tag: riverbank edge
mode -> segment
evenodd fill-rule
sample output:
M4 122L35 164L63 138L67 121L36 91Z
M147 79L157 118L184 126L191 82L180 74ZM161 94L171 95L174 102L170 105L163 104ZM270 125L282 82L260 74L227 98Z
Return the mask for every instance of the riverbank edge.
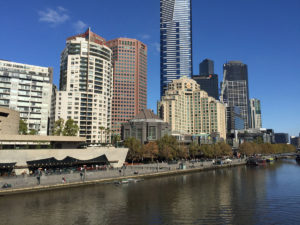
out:
M137 175L120 177L105 178L97 180L86 181L82 182L75 182L63 184L50 185L44 186L39 186L31 187L0 190L0 197L10 195L35 192L55 190L62 189L70 188L74 188L82 186L86 186L106 183L110 183L116 181L120 181L126 179L149 179L157 177L171 176L197 172L214 170L239 166L246 165L246 161L231 164L215 165L208 167L192 168L190 169L165 171L161 172L157 172L148 174Z

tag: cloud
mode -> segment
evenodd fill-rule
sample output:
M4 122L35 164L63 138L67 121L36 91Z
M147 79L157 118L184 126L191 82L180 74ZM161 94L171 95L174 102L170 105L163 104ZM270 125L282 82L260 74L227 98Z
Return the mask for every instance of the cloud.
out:
M140 37L140 38L144 40L147 40L151 38L152 37L148 34L143 34L138 36Z
M38 12L39 16L39 21L48 23L52 26L57 26L55 25L61 24L65 22L70 18L68 14L66 9L60 6L56 8L58 9L51 9L49 8L44 11L40 11Z
M73 28L74 27L76 32L78 33L83 32L87 27L87 23L86 25L83 21L79 20L77 22L73 24Z
M61 6L58 6L57 9L62 12L67 12L68 10Z

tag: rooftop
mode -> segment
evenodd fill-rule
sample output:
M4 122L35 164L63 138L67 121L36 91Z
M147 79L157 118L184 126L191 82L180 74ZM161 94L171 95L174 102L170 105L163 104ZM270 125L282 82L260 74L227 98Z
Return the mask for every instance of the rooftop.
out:
M151 110L147 109L143 109L139 114L138 113L134 119L161 119Z

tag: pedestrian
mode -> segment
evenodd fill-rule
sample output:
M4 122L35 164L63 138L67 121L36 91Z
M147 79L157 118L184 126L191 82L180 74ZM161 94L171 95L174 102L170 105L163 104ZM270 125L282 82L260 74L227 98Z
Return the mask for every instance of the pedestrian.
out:
M119 169L119 175L121 176L122 171L123 170Z
M38 174L37 179L37 184L40 185L40 176Z
M83 174L84 173L80 172L80 178L82 182L83 180Z
M62 177L62 182L63 184L67 182L66 181L65 177Z

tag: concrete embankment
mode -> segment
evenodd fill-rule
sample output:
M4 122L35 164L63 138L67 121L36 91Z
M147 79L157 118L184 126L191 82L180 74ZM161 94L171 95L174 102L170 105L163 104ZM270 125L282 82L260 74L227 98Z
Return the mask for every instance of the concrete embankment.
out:
M148 179L157 177L177 175L203 171L220 169L244 165L246 164L245 160L240 162L235 162L231 164L215 165L203 166L194 168L169 170L165 171L160 171L158 172L154 171L149 173L141 174L126 176L110 177L98 179L82 181L78 182L72 182L61 184L41 185L37 185L28 187L16 188L12 188L4 189L0 190L0 196L16 194L26 193L51 190L62 189L77 187L83 186L100 184L107 183L112 183L116 181L121 181L125 179Z

